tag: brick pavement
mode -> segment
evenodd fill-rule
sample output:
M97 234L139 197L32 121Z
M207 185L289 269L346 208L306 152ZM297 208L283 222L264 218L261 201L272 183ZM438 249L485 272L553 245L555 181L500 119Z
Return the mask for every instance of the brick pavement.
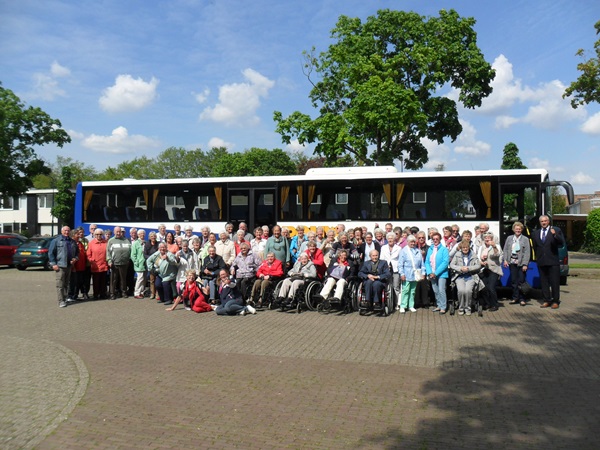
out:
M507 306L482 318L440 316L426 311L384 318L372 317L267 312L248 317L217 317L210 313L198 315L180 310L170 313L148 300L126 300L79 303L62 310L56 306L51 274L39 271L0 270L0 278L7 287L1 297L0 334L20 342L58 342L75 353L86 364L91 380L83 399L57 430L39 444L39 448L419 448L598 448L593 425L599 423L600 349L597 343L600 304L594 280L574 279L563 290L563 306L557 311L545 311L536 307ZM5 345L1 351L0 379L5 380L5 373L29 364L31 348L27 345L18 361L7 359ZM16 301L24 283L28 286L28 298ZM13 438L21 438L28 433L24 427ZM10 435L1 421L0 436ZM6 400L0 396L2 411L6 410ZM40 380L26 380L35 387Z

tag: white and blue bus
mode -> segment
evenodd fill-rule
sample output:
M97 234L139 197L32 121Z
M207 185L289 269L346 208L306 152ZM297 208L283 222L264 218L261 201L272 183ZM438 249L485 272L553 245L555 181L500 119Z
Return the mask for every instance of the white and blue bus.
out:
M350 226L367 226L370 230L377 224L391 223L395 226L416 226L423 229L433 226L441 230L444 226L456 223L463 229L472 229L481 221L489 223L492 231L503 239L516 219L528 224L542 214L551 214L551 186L563 186L571 203L574 190L568 182L549 181L548 172L542 169L471 171L399 172L393 167L311 168L305 175L144 180L95 181L79 183L76 190L75 225L88 229L90 223L95 223L103 228L121 226L156 230L159 224L165 224L171 231L175 223L192 225L196 231L206 224L213 230L222 230L226 222L246 222L250 230L257 226L277 224L290 227L292 232L299 223L312 230L318 226L334 227L340 222Z
M327 230L342 222L348 227L365 226L372 231L376 224L382 226L389 221L395 226L416 226L423 230L433 226L441 230L445 225L458 224L461 230L468 229L472 231L477 224L487 221L492 232L500 237L501 244L511 232L511 226L517 220L534 229L537 225L537 218L542 214L551 214L551 191L554 185L565 189L570 204L573 200L573 189L568 182L550 181L547 171L540 169L415 172L398 172L395 167L374 167L322 168L309 170L305 175L207 178L190 178L155 180L92 181L79 183L76 190L75 225L84 227L86 232L92 222L105 229L117 226L142 228L148 231L156 230L162 223L171 231L177 222L183 226L191 223L196 233L206 224L213 231L223 230L226 223L246 222L250 231L257 226L277 224L288 227L293 235L299 223L307 230L322 226Z

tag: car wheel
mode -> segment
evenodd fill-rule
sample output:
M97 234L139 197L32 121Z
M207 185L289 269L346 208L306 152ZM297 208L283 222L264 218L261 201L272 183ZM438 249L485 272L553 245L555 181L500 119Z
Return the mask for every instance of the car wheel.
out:
M567 285L567 276L560 276L560 285L564 285L563 286Z
M15 266L17 267L16 268L21 271L27 270L25 269L28 267L19 264Z

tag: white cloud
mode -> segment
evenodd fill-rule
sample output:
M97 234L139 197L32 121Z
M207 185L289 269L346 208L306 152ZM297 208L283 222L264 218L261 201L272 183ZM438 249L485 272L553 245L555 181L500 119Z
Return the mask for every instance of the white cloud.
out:
M463 130L457 139L457 143L454 148L454 151L459 154L464 154L472 156L481 156L486 155L490 152L491 146L487 143L476 139L477 132L474 126L465 120L460 120Z
M295 140L291 140L290 144L286 145L286 149L290 151L297 152L303 152L307 147L307 145L299 143L298 139L293 139Z
M582 172L579 172L573 176L571 180L573 184L584 185L590 185L595 184L595 179L592 177Z
M150 105L157 96L156 91L159 81L153 77L148 83L140 78L134 79L130 74L118 75L114 85L105 89L99 100L100 107L104 110L110 113L119 112L135 111L140 110Z
M213 107L208 107L204 109L200 115L200 120L210 120L228 125L254 125L258 124L260 120L256 114L257 109L260 107L260 99L266 97L269 91L275 83L259 73L252 69L247 68L242 73L247 82L222 85L219 89L219 102Z
M510 116L502 115L503 116L498 116L495 120L495 127L498 129L503 129L508 128L519 121L519 119Z
M506 110L518 102L522 102L536 98L536 92L527 86L523 87L520 79L515 79L512 65L505 56L501 54L493 61L492 68L496 71L496 75L492 83L493 91L488 97L483 100L480 111L487 113L495 113L499 111Z
M235 145L222 139L217 137L213 137L209 140L208 144L208 148L210 149L215 148L224 147L228 149L232 149Z
M55 77L67 77L71 75L71 70L66 67L61 65L56 61L54 61L51 65L50 73Z
M82 133L78 132L74 130L67 130L67 132L72 139L84 139L85 137L86 136Z
M543 85L539 90L542 94L538 104L529 107L527 114L522 119L523 122L533 125L535 127L545 129L556 129L563 123L584 118L586 114L585 110L581 108L577 109L572 108L569 101L561 98L566 88L560 81L555 80Z
M32 99L41 99L47 101L52 101L59 97L66 97L66 91L60 87L58 78L62 78L69 77L71 73L70 69L61 65L55 60L51 65L49 72L40 72L34 73L32 77L34 84L32 91L26 94L27 98Z
M451 151L449 147L445 144L438 144L437 142L426 139L421 139L421 143L424 145L428 152L428 162L424 166L424 168L433 170L437 168L438 166L443 165L447 167L450 162L452 162Z
M210 90L207 88L200 93L192 93L199 104L201 104L205 103L210 93Z
M550 161L546 159L542 159L537 157L533 157L528 161L527 167L533 169L544 169L552 174L557 173L564 172L565 170L562 166L551 166Z
M600 134L600 111L590 117L585 121L581 127L581 131L587 134Z
M141 135L129 135L128 130L124 127L120 126L112 131L111 136L104 136L93 134L83 140L82 145L87 148L97 152L112 153L116 154L125 153L147 152L148 148L156 148L161 144L158 140Z

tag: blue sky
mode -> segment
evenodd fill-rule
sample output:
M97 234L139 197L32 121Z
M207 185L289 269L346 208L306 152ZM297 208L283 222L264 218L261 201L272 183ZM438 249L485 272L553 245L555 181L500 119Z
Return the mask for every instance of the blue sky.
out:
M173 0L166 2L98 0L92 2L19 0L0 2L0 81L28 104L40 107L61 122L74 141L62 149L45 146L38 153L50 163L60 154L102 169L144 155L152 157L171 146L193 149L224 145L236 152L253 147L274 148L312 153L312 149L285 145L274 131L273 110L282 111L285 117L296 109L316 116L308 100L310 86L301 70L303 50L325 51L330 43L330 32L340 15L365 18L384 8L411 10L427 16L436 15L440 9L454 8L461 16L475 17L479 47L497 72L493 93L478 110L460 110L463 132L457 141L439 146L427 142L430 159L426 171L443 162L448 170L499 168L504 145L514 141L526 166L548 168L553 179L570 180L578 194L600 190L600 104L574 109L561 96L566 86L578 77L576 52L580 47L591 51L597 38L593 26L600 18L600 2L594 0L533 2L508 0L502 2L466 1L312 1ZM447 89L439 94L452 95Z

